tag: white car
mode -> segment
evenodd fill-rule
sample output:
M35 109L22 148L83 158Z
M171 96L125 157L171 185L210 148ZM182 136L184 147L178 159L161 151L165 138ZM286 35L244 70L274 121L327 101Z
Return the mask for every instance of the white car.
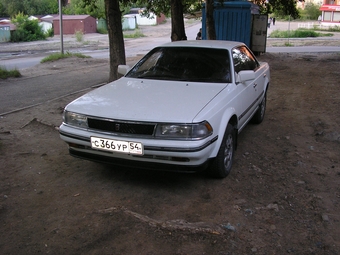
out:
M180 41L164 44L152 50L131 68L125 65L119 65L118 70L124 77L83 95L65 107L62 124L60 128L60 137L69 145L69 152L73 156L95 161L162 170L179 171L198 171L204 167L214 177L222 178L228 175L231 171L238 134L250 120L260 124L264 117L266 105L266 96L270 78L270 71L267 63L259 62L245 44L238 42L201 40L203 41Z

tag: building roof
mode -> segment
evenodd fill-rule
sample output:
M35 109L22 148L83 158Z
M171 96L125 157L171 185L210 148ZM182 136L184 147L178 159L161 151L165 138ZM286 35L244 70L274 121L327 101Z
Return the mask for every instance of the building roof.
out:
M88 15L63 15L62 18L64 20L82 20L92 16ZM54 16L53 20L59 20L59 16L55 17Z

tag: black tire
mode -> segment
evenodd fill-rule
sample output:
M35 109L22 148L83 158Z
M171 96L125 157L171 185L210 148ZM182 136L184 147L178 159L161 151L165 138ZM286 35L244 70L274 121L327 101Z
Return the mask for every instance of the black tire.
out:
M265 93L263 98L260 104L258 109L254 115L252 119L252 122L256 124L260 124L263 120L265 115L266 107L266 103L267 93Z
M225 133L220 147L217 155L212 162L209 168L209 173L212 177L217 178L224 178L229 175L231 171L234 157L235 147L235 130L231 124L228 124Z

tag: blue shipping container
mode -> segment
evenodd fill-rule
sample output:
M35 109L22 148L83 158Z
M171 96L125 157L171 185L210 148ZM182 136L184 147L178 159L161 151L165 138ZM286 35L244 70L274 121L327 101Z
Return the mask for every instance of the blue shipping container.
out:
M228 2L214 2L214 15L216 35L216 40L226 40L243 42L250 47L251 37L251 23L252 17L251 10L252 4L246 1L232 1ZM205 6L204 4L202 12L202 38L207 39L206 21Z

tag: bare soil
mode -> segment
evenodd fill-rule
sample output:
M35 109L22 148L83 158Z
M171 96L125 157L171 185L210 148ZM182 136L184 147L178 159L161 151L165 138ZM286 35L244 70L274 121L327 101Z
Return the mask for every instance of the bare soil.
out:
M7 254L166 254L189 255L202 254L340 254L340 106L339 83L340 77L339 54L267 54L259 56L259 60L270 62L272 78L269 90L266 117L261 125L249 125L241 132L232 173L226 179L211 179L203 174L180 174L109 166L74 158L68 155L67 145L59 138L58 128L62 120L62 112L65 105L82 94L71 95L24 110L1 117L0 124L0 254ZM38 69L29 69L26 74L34 76L45 67L46 82L49 82L49 72L61 72L42 63ZM75 61L63 60L63 68L77 68Z

